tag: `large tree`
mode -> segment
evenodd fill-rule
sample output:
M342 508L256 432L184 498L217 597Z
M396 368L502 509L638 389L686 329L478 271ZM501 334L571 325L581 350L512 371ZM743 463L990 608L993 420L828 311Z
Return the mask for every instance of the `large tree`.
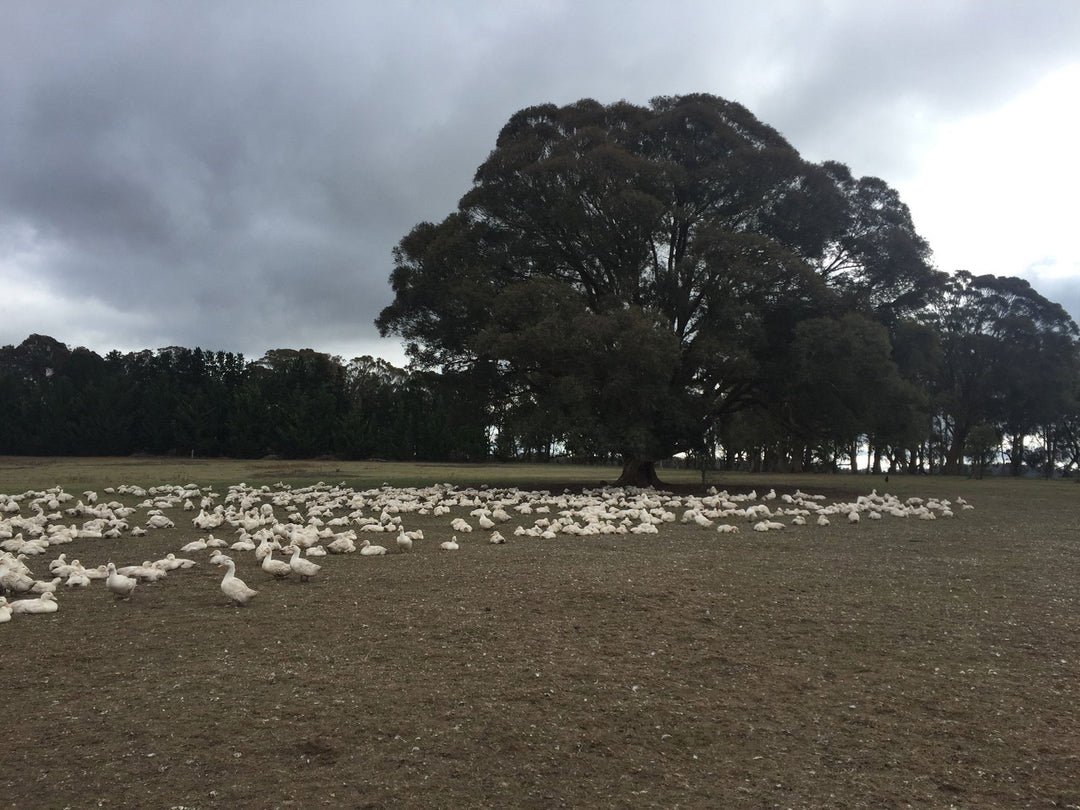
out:
M654 461L676 451L696 448L710 426L754 400L767 358L792 340L797 321L824 315L836 302L828 287L829 275L847 278L856 287L883 268L870 247L872 232L895 233L867 214L895 204L879 187L866 190L836 163L823 167L806 162L782 136L738 104L708 95L655 98L647 108L622 102L605 106L589 99L562 108L544 104L512 115L455 211L439 224L421 223L398 243L391 283L396 297L376 321L383 333L403 336L413 361L422 367L455 368L486 364L503 375L505 396L537 423L558 424L564 442L582 435L624 458L622 484L655 484ZM921 262L922 245L911 252Z

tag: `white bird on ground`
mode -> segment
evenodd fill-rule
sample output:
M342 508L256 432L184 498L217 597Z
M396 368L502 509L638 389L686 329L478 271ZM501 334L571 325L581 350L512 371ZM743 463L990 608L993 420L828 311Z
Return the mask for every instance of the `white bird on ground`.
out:
M80 565L68 575L65 584L66 587L89 587L91 583L91 578L87 576L86 569Z
M338 537L326 545L328 551L335 554L341 554L352 553L357 551L353 536L343 535Z
M118 598L128 599L132 594L137 584L137 579L118 573L114 564L110 561L107 565L108 573L106 580L106 588Z
M172 553L168 553L166 557L154 562L154 565L168 571L180 568L186 569L197 566L196 561L185 558L178 558Z
M11 608L6 598L0 595L0 623L4 623L11 620L12 612Z
M288 563L280 560L274 560L272 556L272 549L269 549L261 564L262 570L280 579L284 578L290 575L292 570Z
M242 606L247 604L257 595L258 591L248 587L244 581L235 576L235 563L227 557L218 565L227 567L227 571L220 585L222 592L236 604Z
M506 540L504 536L500 532L496 530L491 535L488 542L491 544L505 544Z
M49 581L39 580L35 582L30 591L31 593L40 594L48 592L55 593L58 585L63 581L61 577L55 577Z
M369 540L364 539L358 553L364 556L381 556L386 554L387 550L385 546L371 544Z
M21 599L10 603L10 608L12 613L30 613L34 614L51 613L57 612L59 607L54 594L50 592L46 592L36 599Z
M307 581L318 573L322 566L311 561L300 557L301 550L299 546L292 545L286 547L283 551L292 553L289 563L290 568L300 576L302 582Z
M451 538L451 540L445 541L440 544L440 549L445 550L458 550L459 546L456 535Z
M403 532L400 532L396 539L396 542L399 552L407 552L412 550L413 540Z

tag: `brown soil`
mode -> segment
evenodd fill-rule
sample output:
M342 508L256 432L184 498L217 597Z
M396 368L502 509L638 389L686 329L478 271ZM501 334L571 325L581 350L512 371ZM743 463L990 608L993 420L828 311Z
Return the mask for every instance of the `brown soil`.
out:
M405 516L405 526L426 531L411 554L331 556L313 582L273 581L238 552L238 574L261 593L247 609L227 604L205 552L189 553L201 566L137 588L131 601L115 601L101 585L59 594L59 614L17 617L0 628L3 742L0 748L0 808L450 808L697 808L1080 807L1080 551L1075 504L1057 531L1033 531L1025 517L981 505L948 521L887 520L769 532L726 535L692 525L666 524L659 535L540 539L509 537L506 546L487 545L484 531L461 535L459 552L439 551L452 517ZM79 540L62 550L91 564L156 559L198 535L185 512L171 511L180 528L114 540ZM392 534L374 540L393 547Z

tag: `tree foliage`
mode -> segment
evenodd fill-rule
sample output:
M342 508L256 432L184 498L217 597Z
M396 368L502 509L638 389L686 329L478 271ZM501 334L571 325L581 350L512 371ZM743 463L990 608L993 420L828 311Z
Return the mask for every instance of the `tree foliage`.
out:
M926 262L928 251L894 192L876 179L855 180L841 164L811 165L775 131L738 104L708 95L654 98L648 107L583 101L561 108L545 104L512 115L457 209L439 224L421 223L397 245L391 283L396 297L377 319L383 334L401 334L417 362L434 368L493 363L522 410L547 415L565 442L585 429L595 443L629 462L653 460L702 445L706 434L729 415L754 403L764 389L767 358L791 342L798 321L826 316L846 299L871 307L883 277L896 289L889 307L895 319L915 306L935 278Z

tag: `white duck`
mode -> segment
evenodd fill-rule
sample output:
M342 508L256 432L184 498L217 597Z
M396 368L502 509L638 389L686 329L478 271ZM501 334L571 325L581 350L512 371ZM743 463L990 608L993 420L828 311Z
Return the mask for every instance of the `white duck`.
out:
M117 573L127 576L146 582L158 582L167 576L167 570L156 566L148 560L139 565L125 566L117 569Z
M292 555L289 561L290 568L300 576L302 582L307 581L318 573L322 566L311 561L300 557L301 550L299 546L293 545L285 548L284 551L291 551Z
M197 565L196 561L185 558L177 558L174 553L168 553L165 558L155 561L155 565L165 570L170 571L180 568L187 569Z
M385 546L371 544L370 540L364 539L358 553L364 556L381 556L386 554L387 550Z
M397 547L400 552L408 552L412 550L413 542L412 538L408 537L403 531L397 536L396 541Z
M274 560L272 556L272 549L270 549L262 560L261 566L263 570L277 578L282 579L290 575L292 570L289 564L280 560Z
M0 623L8 622L11 620L12 610L6 598L0 595Z
M137 584L137 579L118 573L114 563L110 562L107 564L108 576L106 580L106 588L118 598L129 599L133 592Z
M46 592L36 599L21 599L10 603L10 608L12 613L30 613L34 614L51 613L57 612L59 607L54 594L50 592Z
M68 576L64 586L68 587L89 587L91 583L90 577L86 575L86 570L80 565L77 570L72 571Z
M332 553L339 554L353 553L357 550L355 544L353 537L346 535L338 537L326 545L327 550Z
M440 544L440 549L445 550L458 550L459 546L456 535L451 538L451 540L445 541Z
M242 606L247 604L257 595L258 591L248 587L244 581L235 576L235 563L227 557L218 566L227 566L227 571L220 585L221 591L236 604Z
M58 585L64 580L58 576L49 581L41 580L37 580L32 587L30 592L36 594L42 594L46 592L55 593Z

